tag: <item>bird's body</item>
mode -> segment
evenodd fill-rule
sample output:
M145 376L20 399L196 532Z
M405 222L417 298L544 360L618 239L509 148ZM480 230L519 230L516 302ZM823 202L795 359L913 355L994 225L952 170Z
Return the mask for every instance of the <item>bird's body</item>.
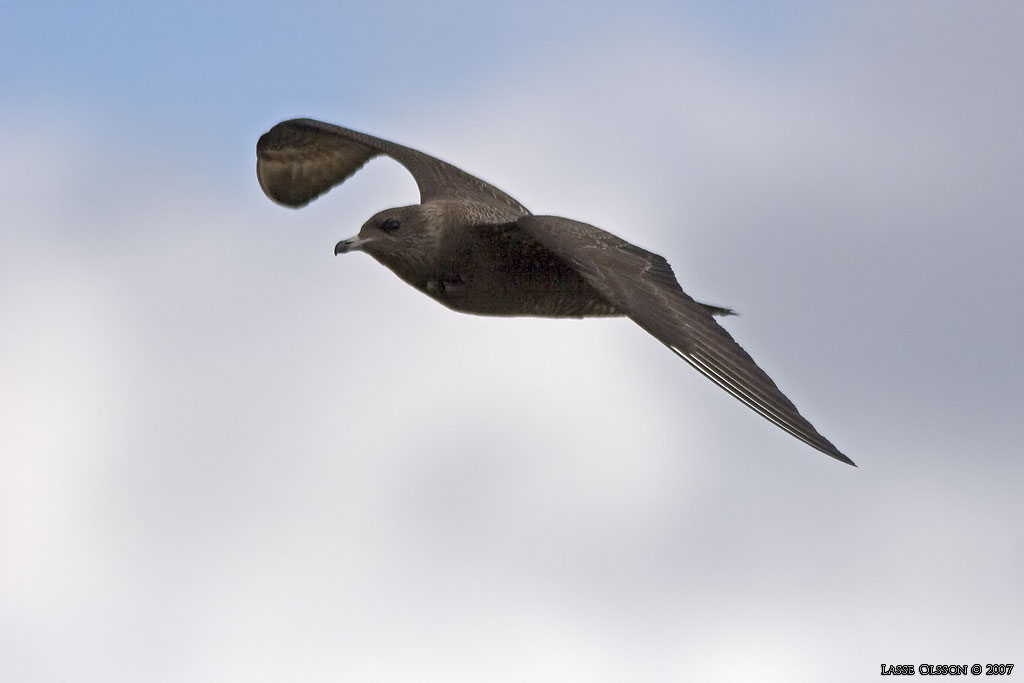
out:
M427 293L441 303L457 311L476 314L506 316L580 317L621 314L574 270L552 252L524 234L513 224L471 226L445 256L434 279L427 282Z
M453 222L441 241L437 257L424 269L392 267L386 255L379 260L410 284L445 306L459 312L495 316L581 317L623 315L574 269L552 251L525 233L515 222L493 223L469 219L464 222Z
M366 221L358 236L339 242L334 253L364 250L410 285L455 311L480 315L562 317L627 316L710 379L770 421L820 451L849 464L854 464L815 430L771 380L711 316L731 314L731 310L697 302L683 292L666 260L592 225L554 216L535 216L511 196L456 167L411 148L329 124L301 119L280 123L259 139L257 147L257 174L262 188L271 199L288 206L300 207L351 176L370 159L383 153L409 169L420 189L422 203L383 211Z

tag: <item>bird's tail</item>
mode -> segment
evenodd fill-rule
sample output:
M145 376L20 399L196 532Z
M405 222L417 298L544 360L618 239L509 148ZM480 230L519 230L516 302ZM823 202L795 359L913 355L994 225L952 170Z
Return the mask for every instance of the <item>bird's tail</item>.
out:
M738 313L732 309L698 302L703 307L713 316L725 316L738 315Z

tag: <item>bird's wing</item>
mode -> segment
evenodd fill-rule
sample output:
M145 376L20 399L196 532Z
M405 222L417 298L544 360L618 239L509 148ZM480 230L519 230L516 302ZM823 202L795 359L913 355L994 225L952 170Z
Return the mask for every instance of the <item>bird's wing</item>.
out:
M402 164L412 175L419 189L422 202L437 200L465 200L494 206L511 215L525 215L529 213L520 203L500 190L452 165L416 150L378 138L330 124L308 119L296 119L282 122L260 137L257 144L257 176L264 193L276 202L291 207L301 207L347 179L372 158L383 154Z
M770 378L715 320L706 308L696 302L681 289L668 262L662 257L642 249L591 225L559 217L528 216L518 219L517 224L523 231L568 262L612 304L703 374L759 414L812 447L845 463L854 464L810 424Z

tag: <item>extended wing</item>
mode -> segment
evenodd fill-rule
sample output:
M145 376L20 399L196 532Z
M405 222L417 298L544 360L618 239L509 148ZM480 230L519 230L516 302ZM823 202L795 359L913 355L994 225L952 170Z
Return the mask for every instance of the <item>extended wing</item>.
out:
M350 177L372 158L383 154L402 164L412 175L419 189L422 202L437 200L464 200L491 205L514 215L525 215L529 213L520 203L500 190L452 165L416 150L338 126L309 119L294 119L277 124L260 138L257 144L257 175L261 188L272 200L290 207L301 207Z
M543 216L527 216L516 221L522 230L576 268L584 278L616 307L699 371L742 402L773 423L818 450L845 463L855 465L808 422L770 378L715 320L706 308L692 299L682 290L666 260L591 225L559 217Z

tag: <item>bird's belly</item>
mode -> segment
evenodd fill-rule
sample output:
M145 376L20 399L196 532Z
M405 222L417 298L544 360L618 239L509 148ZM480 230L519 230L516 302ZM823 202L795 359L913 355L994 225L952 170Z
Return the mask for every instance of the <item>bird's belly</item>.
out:
M486 278L430 278L422 289L426 294L447 307L460 312L487 316L531 316L535 317L572 318L616 316L623 315L580 278L511 277L496 277L490 272Z

